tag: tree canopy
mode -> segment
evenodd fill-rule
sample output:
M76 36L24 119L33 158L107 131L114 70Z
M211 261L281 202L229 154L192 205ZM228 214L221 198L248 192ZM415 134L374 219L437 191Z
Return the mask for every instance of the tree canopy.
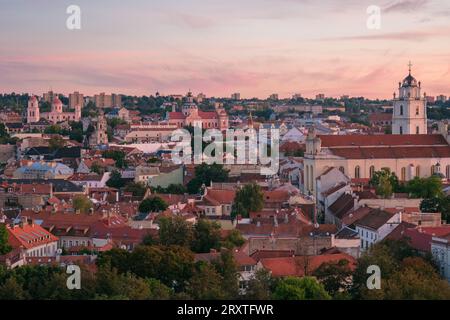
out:
M195 167L195 176L187 185L188 192L191 194L195 194L199 193L201 188L203 184L207 186L212 182L226 182L228 179L228 171L223 168L223 165L219 164L212 164L210 165L203 163Z
M237 215L241 215L243 217L248 217L251 212L256 212L262 210L264 203L264 195L259 185L252 183L253 184L248 184L242 187L236 194L233 206L232 212L233 218Z

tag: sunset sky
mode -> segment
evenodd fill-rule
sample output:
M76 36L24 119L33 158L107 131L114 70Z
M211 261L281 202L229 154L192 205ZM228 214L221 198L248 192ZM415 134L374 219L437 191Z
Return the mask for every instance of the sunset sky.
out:
M330 96L350 95L374 98L391 98L398 84L407 74L409 59L413 62L413 72L429 95L450 94L450 1L446 0L255 0L69 0L0 0L0 92L25 92L41 94L51 88L58 93L67 93L77 90L87 95L100 92L148 95L158 91L164 94L184 94L190 89L195 93L203 92L208 96L228 96L235 91L245 98L257 97L264 98L274 92L285 98L297 92L309 98L320 92ZM81 6L82 30L71 31L66 28L66 8L72 4ZM366 11L369 5L379 5L382 9L381 30L370 30L365 26L369 16Z

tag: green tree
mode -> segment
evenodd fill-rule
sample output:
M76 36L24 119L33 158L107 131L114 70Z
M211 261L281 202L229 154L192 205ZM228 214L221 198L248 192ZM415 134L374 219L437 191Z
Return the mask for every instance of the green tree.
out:
M229 249L232 249L236 247L240 247L245 244L245 240L239 230L236 229L232 229L225 238L222 242L222 246Z
M113 188L119 189L125 186L125 182L124 178L123 180L120 173L116 170L115 170L113 171L112 171L109 179L106 183L107 186Z
M96 174L102 175L104 173L104 169L96 162L94 162L91 166L91 167L90 171L94 173L98 173Z
M237 299L239 290L238 273L238 267L233 255L232 251L223 249L220 253L219 258L211 262L216 270L222 277L222 286L224 294L224 299Z
M332 296L336 298L341 297L347 293L351 286L351 281L352 271L349 265L348 260L343 259L336 262L324 263L321 265L314 271L313 276L317 278L320 283L322 283L326 291Z
M2 286L1 284L0 287L0 300L22 300L26 299L26 295L27 296L22 287L17 281L14 277L9 277Z
M166 217L159 219L159 240L162 245L176 245L180 246L189 247L193 238L193 229L191 224L183 219L182 217L177 216L168 218Z
M203 184L208 186L212 182L226 182L228 179L228 170L223 169L223 165L217 164L208 165L204 163L200 164L202 165L196 166L195 171L195 176L187 185L188 192L191 194L195 194L199 192Z
M124 189L125 192L130 192L134 195L133 196L142 198L145 194L147 189L143 183L135 182L131 182L126 185Z
M434 175L427 178L422 178L416 177L408 182L406 188L407 192L411 194L413 197L420 198L434 198L443 196L442 183L441 179Z
M152 192L156 193L169 194L183 194L187 193L187 188L181 184L171 184L166 188L160 187L160 186L152 188Z
M127 273L130 269L130 264L129 264L131 253L125 249L114 248L108 251L100 253L96 263L99 268L105 267L106 268L115 268L118 272L123 273Z
M83 195L75 195L72 202L74 210L78 210L82 213L88 213L89 211L93 206L92 201L87 197Z
M237 191L233 206L232 213L233 217L240 215L243 217L249 217L250 212L256 212L261 210L264 206L264 195L259 185L252 183L253 184L248 184L243 187L238 191Z
M216 222L212 222L205 219L201 219L194 225L193 232L193 240L191 244L191 248L193 252L200 253L208 253L212 249L219 249L221 241L221 235L220 231L221 229L220 225Z
M189 249L179 246L139 246L131 253L130 260L131 271L136 275L143 278L152 278L160 280L165 285L177 292L184 290L189 280L192 276L194 267L194 255Z
M225 296L222 286L222 278L211 264L203 262L200 262L195 265L193 275L189 281L186 291L191 297L197 300L214 300L223 299Z
M331 298L322 285L315 278L309 277L295 278L297 277L287 277L278 281L273 294L273 298L277 300L327 300Z
M125 158L126 158L126 156L125 152L118 150L107 150L102 153L102 155L103 157L115 160L115 164L117 168L125 168L129 165L128 164Z
M376 186L376 194L382 196L383 198L387 198L393 195L393 187L391 182L388 176L386 175L381 175Z
M12 248L9 244L8 240L9 236L8 237L8 232L5 225L4 224L0 224L0 255L4 255L8 253L12 250Z
M356 269L353 273L353 283L350 291L353 298L360 299L368 299L375 298L373 295L380 290L369 290L366 284L368 276L367 272L367 268L372 265L378 265L383 274L383 279L388 279L399 270L404 259L414 257L419 257L420 255L418 251L411 247L407 238L402 240L385 240L374 245L358 259ZM431 261L431 258L427 257L428 261Z
M168 207L167 203L161 198L156 196L157 197L148 198L144 199L140 204L138 210L139 208L139 212L144 213L154 212L158 212L166 210Z
M245 298L251 300L267 300L271 299L272 291L274 284L274 282L269 271L263 268L256 272L254 277L249 280L248 286L245 292Z
M419 257L410 257L404 259L397 270L393 274L388 277L383 276L380 290L369 290L364 297L366 299L405 300L450 300L450 286L446 280L442 279L433 267L423 259Z
M377 195L387 198L391 196L394 192L398 192L400 188L399 182L397 177L395 173L391 173L389 169L383 169L380 171L375 171L369 183L371 186L375 187Z
M166 300L170 299L173 291L159 280L151 278L147 278L146 281L148 286L150 290L150 300Z

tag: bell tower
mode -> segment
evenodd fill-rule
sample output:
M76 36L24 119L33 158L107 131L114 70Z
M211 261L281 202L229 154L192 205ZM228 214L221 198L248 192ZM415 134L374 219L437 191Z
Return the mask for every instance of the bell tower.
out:
M403 81L399 83L399 93L398 97L394 96L392 131L393 134L427 134L427 105L425 95L421 97L421 82L416 80L411 73L412 65L410 61L409 66L409 74Z
M33 96L29 99L28 103L27 114L27 123L34 123L39 121L40 120L40 116L39 103L37 98L35 97L37 96Z

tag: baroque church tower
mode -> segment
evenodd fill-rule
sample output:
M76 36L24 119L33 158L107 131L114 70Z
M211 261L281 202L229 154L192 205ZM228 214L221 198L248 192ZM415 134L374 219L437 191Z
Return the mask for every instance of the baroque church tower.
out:
M101 110L99 115L98 118L95 131L92 134L90 141L90 145L93 146L100 145L104 145L108 144L107 127L107 123L102 110Z
M427 106L425 96L421 96L421 82L419 82L412 76L411 71L412 64L409 62L409 74L399 85L399 93L398 97L394 94L393 118L392 125L392 134L427 134Z
M39 101L38 100L36 97L37 96L33 96L29 99L28 103L27 114L27 123L35 123L39 121L40 119Z

